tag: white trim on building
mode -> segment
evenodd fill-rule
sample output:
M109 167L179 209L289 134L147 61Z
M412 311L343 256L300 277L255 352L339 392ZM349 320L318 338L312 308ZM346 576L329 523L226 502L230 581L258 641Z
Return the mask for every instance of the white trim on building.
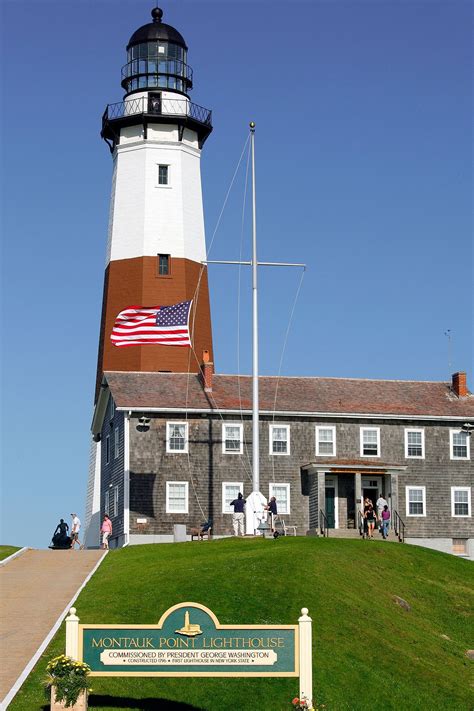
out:
M316 425L315 428L316 450L316 456L336 456L336 425ZM324 432L331 432L330 438L325 438ZM325 449L330 451L321 451Z
M457 518L467 518L471 517L471 487L467 486L451 486L451 516ZM456 513L456 505L464 507L467 506L466 513ZM456 497L457 493L462 495ZM459 501L455 501L457 497Z
M417 486L413 485L405 486L406 494L406 517L426 517L426 486L422 485ZM422 506L422 510L418 512L414 509L421 504ZM415 496L411 496L412 492L418 492ZM410 513L410 505L413 505L412 513Z
M280 424L269 424L269 455L280 456L285 456L290 455L291 451L290 446L290 425ZM282 436L284 430L287 435Z
M189 504L189 483L185 481L166 481L166 513L177 514L188 514ZM174 504L172 509L171 504L172 498L176 501L182 501L182 505ZM179 486L179 492L183 496L178 496L172 492L173 488L178 489Z

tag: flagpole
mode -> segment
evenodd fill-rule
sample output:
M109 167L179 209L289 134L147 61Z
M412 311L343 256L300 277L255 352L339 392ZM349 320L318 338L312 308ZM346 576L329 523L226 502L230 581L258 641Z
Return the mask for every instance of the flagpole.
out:
M252 476L253 492L259 492L260 488L259 463L259 395L258 372L258 308L257 275L258 270L256 232L256 191L255 168L255 123L250 121L251 154L252 160L252 197L253 219L252 260L252 277L253 331L253 365L252 388L253 397L252 400L252 430L253 434L252 443L252 459L253 467Z

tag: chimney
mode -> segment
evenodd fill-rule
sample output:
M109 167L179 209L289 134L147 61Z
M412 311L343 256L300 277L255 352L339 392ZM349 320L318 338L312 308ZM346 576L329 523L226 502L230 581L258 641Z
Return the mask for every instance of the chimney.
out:
M212 392L212 378L214 369L213 364L209 359L209 353L208 349L203 351L201 370L203 383L205 392Z
M457 372L452 375L452 389L455 394L459 397L464 397L468 395L468 392L465 372Z

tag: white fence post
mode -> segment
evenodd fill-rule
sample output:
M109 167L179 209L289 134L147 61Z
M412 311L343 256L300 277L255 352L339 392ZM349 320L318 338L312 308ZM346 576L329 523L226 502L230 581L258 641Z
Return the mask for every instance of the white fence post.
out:
M78 660L79 654L79 632L78 627L79 623L79 619L76 615L76 608L71 607L68 617L66 619L66 656L70 657L75 660Z
M311 707L313 694L312 687L312 618L308 616L308 609L303 607L301 611L302 615L298 620L299 624L299 643L300 665L300 676L299 674L300 686L299 695L300 699L305 698Z

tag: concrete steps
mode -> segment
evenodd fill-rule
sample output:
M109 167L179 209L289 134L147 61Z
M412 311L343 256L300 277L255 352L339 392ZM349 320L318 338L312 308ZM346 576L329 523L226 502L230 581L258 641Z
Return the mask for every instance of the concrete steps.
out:
M101 550L29 550L0 568L0 639L3 652L0 673L0 699L4 699L79 588L105 553Z
M355 539L362 539L359 533L358 529L329 529L329 537L332 538ZM387 540L392 541L399 541L392 529L389 533ZM378 530L373 533L374 540L383 540L382 536Z

